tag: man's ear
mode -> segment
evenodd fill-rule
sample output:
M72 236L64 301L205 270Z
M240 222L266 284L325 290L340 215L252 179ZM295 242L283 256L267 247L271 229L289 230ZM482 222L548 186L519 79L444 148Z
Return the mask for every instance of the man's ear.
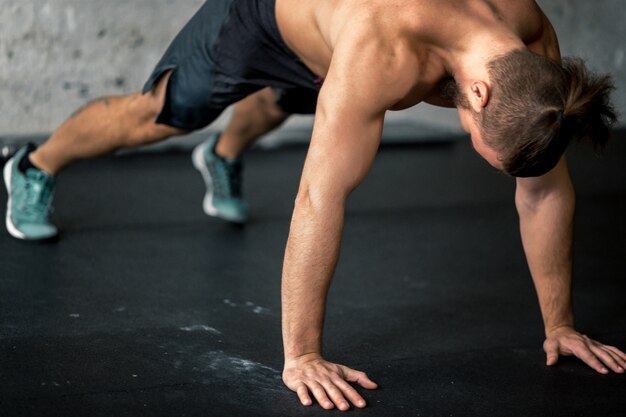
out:
M469 98L470 104L472 108L475 112L481 112L484 107L488 104L490 95L490 88L485 82L481 81L474 81L471 85L471 94Z

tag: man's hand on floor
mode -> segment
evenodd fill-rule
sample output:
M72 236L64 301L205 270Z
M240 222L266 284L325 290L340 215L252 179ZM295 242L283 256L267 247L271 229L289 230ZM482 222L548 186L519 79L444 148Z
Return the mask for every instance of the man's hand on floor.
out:
M319 354L309 354L301 357L286 361L283 373L283 381L289 389L296 392L302 404L306 406L312 405L311 392L322 408L329 410L335 407L344 412L350 408L350 403L359 408L365 407L366 403L363 398L348 382L355 383L367 389L377 389L377 384L370 380L365 373L340 365L326 361Z
M608 374L610 370L621 374L625 372L626 368L626 354L615 347L606 345L591 339L570 327L560 327L550 332L547 337L544 343L544 350L547 356L547 365L550 366L556 364L560 355L567 356L576 356L596 371L603 374Z

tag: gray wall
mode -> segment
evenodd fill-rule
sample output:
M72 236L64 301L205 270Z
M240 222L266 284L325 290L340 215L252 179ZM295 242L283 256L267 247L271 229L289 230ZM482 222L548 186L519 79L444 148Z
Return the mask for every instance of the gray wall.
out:
M6 140L24 135L47 134L85 101L106 94L123 94L139 88L173 36L201 4L203 0L0 0L0 136ZM564 55L576 54L587 58L593 69L614 73L619 89L615 98L621 112L626 114L626 99L622 93L626 84L625 58L626 14L624 0L540 0L541 4L559 33ZM460 131L453 111L420 106L408 111L390 114L386 128L386 137L430 136ZM297 131L304 133L311 124L311 118L299 116L285 126L290 135ZM224 123L223 117L218 123L218 127Z

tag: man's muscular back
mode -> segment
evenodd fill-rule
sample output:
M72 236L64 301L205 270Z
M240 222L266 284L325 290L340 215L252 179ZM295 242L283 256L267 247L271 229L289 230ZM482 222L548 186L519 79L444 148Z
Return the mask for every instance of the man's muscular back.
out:
M362 38L370 38L387 50L381 52L381 68L369 68L385 72L390 76L404 80L402 95L392 109L406 108L424 100L441 106L451 104L440 99L437 85L442 79L451 76L445 51L462 49L467 34L474 34L485 30L519 38L535 52L556 58L558 51L551 26L535 2L531 0L511 2L507 0L363 0L359 1L321 0L303 2L299 0L277 0L276 11L279 28L286 42L311 70L322 77L326 77L337 44L347 37L354 37L355 48L362 42L356 39L360 33ZM404 70L408 74L394 74L391 68L382 67L384 55L392 55L395 61L404 61L395 69Z

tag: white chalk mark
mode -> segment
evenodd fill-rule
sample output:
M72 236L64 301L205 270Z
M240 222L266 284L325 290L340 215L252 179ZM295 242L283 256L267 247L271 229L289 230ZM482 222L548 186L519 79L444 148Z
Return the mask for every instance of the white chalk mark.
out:
M210 375L210 379L205 380L202 382L211 384L215 383L215 379L238 380L243 380L255 386L257 390L274 392L282 389L280 382L281 375L280 371L264 364L248 359L236 356L232 356L221 350L216 351L210 351L200 356L198 366L194 366L193 369Z
M231 307L241 307L254 313L255 314L270 314L271 310L267 308L257 305L250 301L247 301L241 305L234 302L229 299L223 299L223 303Z
M270 310L266 308L259 306L255 306L254 310L253 308L253 313L258 314L269 314Z
M212 327L210 327L206 325L198 324L199 325L194 325L183 327L180 328L180 330L188 332L199 331L205 331L214 334L219 335L223 334L220 331Z
M69 313L69 317L74 318L79 318L80 316L80 314L74 313L70 314Z
M247 359L234 356L228 356L224 351L213 351L207 353L208 367L213 370L219 370L217 369L228 370L234 373L266 371L272 374L280 374L279 371L266 365Z

